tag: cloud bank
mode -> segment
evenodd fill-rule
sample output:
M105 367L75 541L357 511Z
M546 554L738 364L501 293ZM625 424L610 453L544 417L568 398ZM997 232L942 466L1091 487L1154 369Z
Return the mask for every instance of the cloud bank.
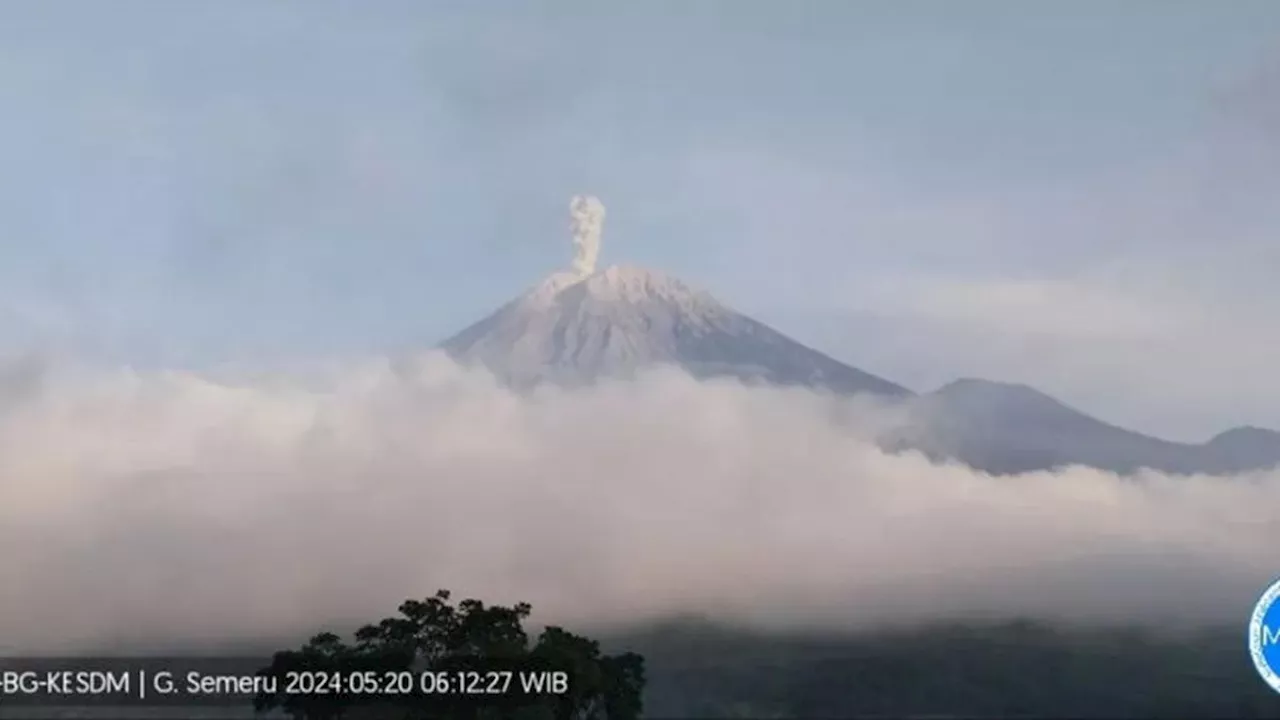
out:
M517 396L435 354L404 363L377 362L290 375L225 377L17 368L7 376L0 412L0 643L7 652L85 648L108 643L195 643L282 636L388 615L400 601L445 587L492 602L531 601L537 621L589 626L697 612L760 625L862 626L941 619L1028 617L1088 621L1143 619L1242 622L1257 592L1277 571L1272 540L1280 521L1280 477L1273 473L1234 478L1146 476L1127 480L1085 468L1001 478L879 451L866 438L879 410L801 391L752 389L660 371L630 382Z

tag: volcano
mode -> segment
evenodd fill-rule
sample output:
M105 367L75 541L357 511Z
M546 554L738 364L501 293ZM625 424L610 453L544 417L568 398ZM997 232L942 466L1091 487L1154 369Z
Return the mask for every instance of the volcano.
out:
M571 203L573 238L577 253L570 270L554 273L525 293L443 343L442 348L459 363L483 365L502 381L520 389L546 382L571 386L592 383L602 379L630 377L647 368L673 365L698 378L729 377L752 383L807 386L845 394L868 393L897 397L911 395L906 388L838 361L722 304L706 292L659 272L638 267L614 266L598 271L595 266L604 214L603 204L591 197L575 197Z
M889 381L847 365L791 339L764 324L727 307L708 294L660 272L635 267L615 266L586 274L567 272L553 274L522 296L444 342L443 349L460 362L482 364L507 384L522 388L545 382L573 386L610 378L627 378L642 370L663 365L676 366L698 378L731 377L750 383L806 386L846 394L867 393L905 397L910 391Z

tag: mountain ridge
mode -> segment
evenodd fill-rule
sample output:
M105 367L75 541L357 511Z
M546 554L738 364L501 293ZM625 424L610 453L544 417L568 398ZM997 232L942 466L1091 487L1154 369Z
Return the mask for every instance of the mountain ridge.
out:
M708 293L667 274L635 266L615 265L595 272L555 272L477 322L444 341L440 347L459 363L482 365L510 387L527 388L546 383L575 387L608 378L627 378L648 367L671 364L698 378L731 377L749 383L806 387L842 394L873 394L904 405L910 422L885 433L881 445L891 451L916 450L937 461L956 460L989 473L1008 474L1082 465L1128 474L1147 469L1183 474L1240 472L1280 465L1280 432L1249 426L1230 428L1201 443L1178 443L1105 422L1028 385L961 376L931 392L921 394L837 360L727 306Z
M627 378L650 366L676 365L696 378L731 377L747 383L807 387L844 395L873 394L905 408L908 422L887 430L879 442L888 450L916 450L938 461L956 460L988 473L1009 474L1080 464L1129 475L1145 468L1174 473L1231 473L1280 466L1280 432L1248 426L1231 428L1200 444L1175 443L1105 422L1028 385L962 377L924 395L831 357L729 307L706 292L667 274L627 264L595 269L605 208L596 198L578 196L570 202L575 256L572 269L555 272L439 346L459 363L484 366L506 385L526 389L543 383L577 386L608 378Z
M1180 474L1226 474L1280 466L1280 433L1259 428L1233 428L1200 443L1181 443L1152 436L1098 419L1030 386L964 377L909 402L910 421L887 436L886 446L898 450L915 449L936 460L956 460L988 472L1008 474L1082 465L1129 475L1144 469Z

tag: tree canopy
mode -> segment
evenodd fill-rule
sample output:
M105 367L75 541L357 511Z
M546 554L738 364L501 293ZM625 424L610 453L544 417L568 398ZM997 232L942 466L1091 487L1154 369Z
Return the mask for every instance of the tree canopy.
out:
M423 600L408 600L399 607L399 615L359 628L350 644L333 632L318 633L299 649L278 652L259 675L275 680L273 692L261 692L254 702L257 710L281 709L297 720L355 720L389 718L560 719L629 720L640 716L645 678L643 658L637 654L603 655L598 642L553 626L545 628L533 643L522 625L532 609L524 602L507 608L467 598L453 606L447 589ZM531 679L545 681L557 674L566 682L541 686L536 692L530 690Z

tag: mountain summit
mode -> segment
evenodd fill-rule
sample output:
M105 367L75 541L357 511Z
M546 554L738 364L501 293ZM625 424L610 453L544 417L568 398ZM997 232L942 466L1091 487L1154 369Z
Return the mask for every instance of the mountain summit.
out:
M866 392L892 396L910 395L905 388L837 361L723 305L707 293L661 273L636 267L616 266L595 270L604 209L597 199L577 197L570 205L576 256L572 271L555 272L523 295L443 343L443 349L460 362L482 364L509 385L525 387L544 382L574 386L609 377L627 377L646 367L674 365L699 378L727 376L750 382L817 387L843 393Z

